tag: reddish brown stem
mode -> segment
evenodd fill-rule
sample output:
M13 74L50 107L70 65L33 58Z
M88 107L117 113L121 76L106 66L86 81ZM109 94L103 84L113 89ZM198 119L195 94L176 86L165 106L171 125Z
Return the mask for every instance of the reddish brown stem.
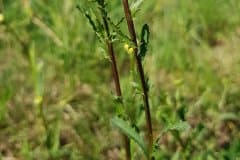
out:
M108 48L108 52L110 57L112 69L112 73L115 85L115 88L117 96L121 99L122 99L122 95L120 83L118 70L117 68L117 64L115 54L114 47L113 49L113 44L110 37L110 33L109 26L107 20L105 16L103 16L103 21L107 36L107 38L106 43ZM126 154L126 160L131 160L130 140L126 135L125 135L123 135L124 142Z
M144 71L142 63L141 58L142 57L138 56L138 47L136 33L134 24L130 9L128 0L122 0L124 11L128 27L129 32L131 39L135 46L134 51L138 73L139 74L143 92L143 98L145 109L146 123L147 129L148 143L150 153L153 143L152 125L151 120L151 116L149 104L148 92L148 88L147 83L145 79Z
M107 41L108 51L110 56L112 69L113 78L114 80L116 93L119 98L122 98L122 94L120 84L118 71L116 61L113 47L112 42ZM126 160L131 160L130 143L130 142L129 138L125 135L123 135L126 154Z

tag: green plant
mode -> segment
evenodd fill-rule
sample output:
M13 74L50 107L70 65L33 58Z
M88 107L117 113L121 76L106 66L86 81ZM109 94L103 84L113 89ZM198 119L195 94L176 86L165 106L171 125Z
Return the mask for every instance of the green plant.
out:
M110 30L109 23L110 18L109 20L108 14L106 8L106 4L105 0L96 0L97 6L99 10L101 16L99 17L103 20L96 19L95 18L96 22L92 19L92 15L89 14L89 13L78 6L79 10L85 15L91 25L93 29L96 33L101 41L106 44L106 46L109 58L111 64L112 76L114 80L116 96L116 101L122 105L122 107L124 106L122 98L122 93L120 83L119 76L116 59L116 55L115 51L113 47L113 38ZM129 160L131 159L130 142L127 136L125 135L124 134L125 147L126 155L126 159Z
M131 11L130 9L128 0L122 0L124 11L127 23L130 36L132 41L134 45L134 54L136 61L138 72L140 79L141 84L143 93L143 98L145 110L146 126L147 126L148 148L149 153L151 153L153 142L151 115L150 110L148 93L149 89L149 86L143 69L142 60L146 54L149 37L149 29L148 25L144 25L142 29L140 45L139 44L138 46L136 33L133 20Z
M124 15L122 1L114 1L106 0L107 22L109 26L110 38L115 52L118 71L120 77L122 97L117 96L111 66L111 62L106 41L107 37L100 8L96 0L78 0L81 7L89 14L99 32L95 35L84 17L76 8L76 1L63 0L59 1L33 0L12 1L6 0L0 0L0 142L0 159L40 159L44 160L63 159L74 160L117 159L126 159L124 143L122 135L129 137L132 160L141 160L146 159L150 156L149 150L142 86L137 67L134 51L135 46L129 34ZM148 93L151 111L151 117L154 137L151 156L156 160L160 159L181 160L191 159L196 160L217 160L238 159L240 155L239 130L240 83L239 50L240 0L180 0L154 0L150 1L136 0L129 0L138 44L137 49L143 51L141 60L143 66L145 79L149 76L148 85L149 89ZM148 43L148 27L144 23L149 25L150 34ZM43 124L43 116L46 121L46 131ZM144 43L140 42L143 34ZM143 50L146 45L148 52ZM40 117L40 107L43 113Z
M123 1L123 4L129 30L130 36L132 38L127 38L124 40L129 40L130 43L133 44L133 48L134 49L130 48L129 52L134 52L134 55L137 66L138 73L140 78L140 83L142 88L144 105L145 109L145 113L147 129L148 145L148 151L143 147L143 143L138 143L144 151L147 157L151 158L150 157L153 144L152 126L150 110L148 92L149 88L148 84L147 79L144 72L142 62L146 54L148 45L149 37L149 33L150 33L148 25L145 24L142 29L141 36L141 40L139 46L137 43L137 39L134 25L128 1ZM102 21L101 22L95 14L95 20L89 11L85 11L79 7L78 7L86 17L91 25L96 34L102 42L106 41L106 45L108 49L108 53L112 64L112 68L113 76L115 84L117 98L122 104L122 96L117 68L115 55L113 47L114 35L110 33L109 22L112 26L114 32L118 34L120 38L127 37L119 28L117 24L116 26L108 15L106 8L106 2L103 0L98 0L94 1L98 4L98 10L99 8ZM129 148L130 142L126 142L126 147L127 159L130 159L131 155L130 154L130 146ZM120 119L115 119L114 124L119 128L125 128L121 125L116 124L123 124L123 122L120 122ZM124 133L131 138L133 138L133 132L126 128ZM140 1L135 3L135 6L137 6L141 3ZM123 21L121 19L118 24L119 24ZM123 117L127 117L127 115L123 115ZM90 1L86 3L91 3ZM133 140L136 141L137 138ZM105 35L104 33L105 30Z

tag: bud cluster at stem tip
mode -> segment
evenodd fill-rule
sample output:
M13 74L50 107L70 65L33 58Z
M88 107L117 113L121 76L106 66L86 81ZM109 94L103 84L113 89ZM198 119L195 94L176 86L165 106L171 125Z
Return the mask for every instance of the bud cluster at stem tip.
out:
M133 54L134 52L134 48L129 46L128 44L124 44L124 48L128 54Z

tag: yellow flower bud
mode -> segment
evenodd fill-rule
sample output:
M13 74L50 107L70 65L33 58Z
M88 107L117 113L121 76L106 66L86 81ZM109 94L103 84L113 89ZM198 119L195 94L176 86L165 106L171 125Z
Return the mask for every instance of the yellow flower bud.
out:
M128 53L131 54L135 53L134 52L134 47L133 49L132 47L128 49Z
M124 48L128 54L133 54L134 52L134 48L130 47L127 43L126 45L125 43Z
M38 97L37 95L34 99L34 104L37 105L38 105L42 102L43 98L43 97L38 95Z
M1 12L0 14L0 22L3 22L4 20L4 16Z
M129 46L130 45L126 44L125 43L124 48L127 52L129 48Z

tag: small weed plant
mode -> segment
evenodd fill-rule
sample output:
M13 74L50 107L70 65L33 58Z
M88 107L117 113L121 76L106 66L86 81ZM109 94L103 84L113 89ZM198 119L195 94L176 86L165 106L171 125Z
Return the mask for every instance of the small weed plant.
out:
M153 0L149 1L139 0L73 0L50 1L44 0L24 0L20 1L0 0L0 141L0 159L47 160L96 160L100 159L153 160L238 160L240 156L240 80L239 31L240 21L240 0Z
M77 7L87 19L93 30L96 34L100 42L107 52L107 58L111 64L112 76L115 86L115 100L118 104L114 107L118 107L121 103L121 108L116 109L116 113L113 117L111 121L114 126L117 127L124 136L126 160L132 159L135 154L134 153L131 141L136 143L138 147L142 149L142 152L148 160L154 159L154 146L153 131L149 98L149 91L150 87L149 83L149 79L144 71L143 62L148 50L150 31L148 24L143 25L138 37L133 19L133 15L135 15L138 8L143 1L136 1L130 6L128 0L122 0L122 8L125 14L116 22L109 15L107 7L107 0L95 0L93 1L88 1L80 2ZM119 70L117 64L118 59L113 45L124 45L124 49L129 53L132 64L130 68L129 74L132 78L131 86L130 84L128 90L132 90L132 94L142 98L140 105L140 107L134 103L136 100L136 96L127 95L131 98L124 96L121 89ZM141 116L141 112L144 112L146 131L140 131L138 124ZM125 23L128 30L124 32L120 27L121 23ZM133 110L138 113L133 119L131 116ZM181 126L185 127L188 124L185 123L176 125ZM143 132L145 132L145 138L141 137ZM133 105L129 106L129 101L132 102ZM137 107L131 110L130 107ZM128 103L125 103L126 99L128 99ZM174 128L178 131L178 126ZM121 55L124 51L120 51ZM135 13L133 10L135 7Z

